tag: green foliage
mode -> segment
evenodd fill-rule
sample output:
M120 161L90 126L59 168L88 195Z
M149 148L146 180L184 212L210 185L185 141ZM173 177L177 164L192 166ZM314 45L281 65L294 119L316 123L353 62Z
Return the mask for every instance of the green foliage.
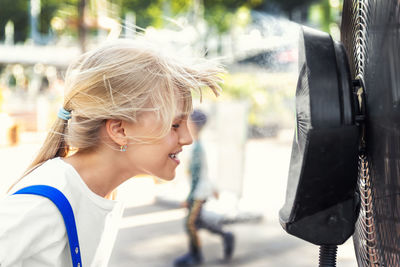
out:
M171 16L190 11L194 6L196 1L203 4L204 17L210 26L215 29L218 34L226 33L234 23L237 10L242 7L251 8L261 5L264 0L145 0L107 0L112 4L120 6L121 10L120 17L124 17L125 13L132 12L136 15L136 25L143 28L150 26L157 27L162 27L165 21L164 16ZM63 33L75 34L78 15L77 12L79 0L67 0L63 1L57 0L41 0L41 11L38 24L40 32L44 34L48 33L51 27L51 21L56 16L66 22L67 26ZM24 41L28 37L29 29L29 0L0 0L0 39L4 39L4 27L9 20L14 21L15 31L15 41ZM87 0L88 7L95 2Z
M30 29L30 6L28 0L0 0L0 40L5 38L4 27L9 20L13 21L15 30L14 36L15 42L24 42L28 37ZM49 32L51 25L51 21L56 15L65 20L65 21L77 18L77 8L78 0L67 0L63 1L55 0L41 0L41 6L40 15L38 23L40 33L46 34Z
M136 25L143 28L148 26L161 27L163 24L163 14L170 15L175 15L181 13L188 12L195 5L194 0L172 0L168 1L158 0L150 0L146 1L138 0L118 0L122 7L122 16L128 12L134 12L136 16ZM203 3L204 17L210 26L215 28L217 33L220 34L227 32L234 22L235 14L240 7L245 7L250 8L256 5L259 5L262 0L203 0L202 3Z
M317 3L309 7L309 21L315 25L316 25L322 30L331 34L334 38L339 36L336 35L340 35L339 31L340 19L340 11L342 8L343 1L341 0L332 1L328 0L321 0Z
M279 6L285 11L290 14L292 11L300 7L307 6L311 5L312 3L320 1L321 0L271 0L269 1L273 2Z
M73 36L77 36L78 9L78 4L79 0L66 0L62 1L52 0L46 0L51 2L47 5L43 6L44 3L42 1L41 13L41 17L46 15L46 19L41 19L41 23L40 28L42 33L47 33L51 26L53 20L56 19L63 24L63 29L55 29L59 35L64 35L62 34ZM57 8L55 10L54 8L57 4ZM58 4L53 3L58 1Z
M224 7L220 6L215 6L214 8L205 12L205 18L207 22L214 26L219 34L221 34L225 32L227 32L230 27L233 15L233 13L226 10Z
M240 7L252 8L259 5L263 1L257 0L203 0L204 8L204 16L207 22L217 30L218 34L224 33L228 31L234 22L235 14Z
M178 14L183 13L188 11L189 9L194 3L192 3L196 0L172 0L170 4L171 6L171 10L173 14Z
M163 18L162 19L163 9L163 0L149 0L145 1L141 0L121 0L122 11L122 15L124 15L128 12L134 12L136 17L136 25L140 27L145 28L150 25L156 27L162 26Z
M29 6L29 1L25 0L0 0L0 38L3 39L5 38L5 34L4 29L5 26L9 20L13 21L15 30L14 37L14 42L20 42L25 41L28 35L29 29L29 12L28 14Z
M41 8L39 20L39 32L46 34L48 33L51 27L50 23L52 19L58 10L62 7L62 3L58 0L41 0Z
M238 8L245 5L251 5L251 1L252 2L254 1L242 0L203 0L204 8L207 9L211 9L217 6L224 7L225 7L226 10L233 12Z

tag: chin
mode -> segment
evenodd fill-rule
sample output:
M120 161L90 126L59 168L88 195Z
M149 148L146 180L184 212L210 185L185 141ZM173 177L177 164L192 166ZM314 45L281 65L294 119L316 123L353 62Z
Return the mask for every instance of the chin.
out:
M158 176L158 178L159 178L166 181L172 181L175 177L176 176L174 172L172 175L168 175Z

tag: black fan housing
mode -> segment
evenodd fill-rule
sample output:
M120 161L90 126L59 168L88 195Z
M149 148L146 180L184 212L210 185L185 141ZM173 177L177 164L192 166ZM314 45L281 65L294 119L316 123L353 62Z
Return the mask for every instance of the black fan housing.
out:
M338 245L343 243L352 235L357 217L358 198L356 193L357 177L357 163L359 139L359 131L355 119L356 101L354 95L346 53L341 43L332 40L329 34L302 26L299 44L299 66L300 70L296 92L296 129L293 141L286 196L286 201L279 214L281 225L289 233L317 245Z

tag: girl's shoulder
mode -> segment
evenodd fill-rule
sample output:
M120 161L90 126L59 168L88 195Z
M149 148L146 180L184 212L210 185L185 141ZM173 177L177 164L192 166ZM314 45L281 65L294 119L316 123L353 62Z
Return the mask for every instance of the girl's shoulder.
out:
M54 214L58 215L58 208L51 202L46 198L41 196L29 194L18 194L5 196L0 200L0 217L5 218L12 218L16 221L23 221L25 216L28 221L31 219L35 219L39 221L42 218L50 219ZM58 220L57 217L62 220L61 214L60 216L55 216L55 220Z
M64 187L65 179L65 172L68 166L63 166L62 159L57 158L46 161L30 173L21 179L11 190L9 195L3 196L0 200L0 217L2 222L0 228L0 240L6 232L8 236L13 236L18 240L22 238L28 242L41 242L42 239L51 238L53 241L47 242L46 245L50 243L57 239L61 240L64 236L66 232L64 227L62 215L52 201L42 196L27 194L21 194L13 195L13 193L24 187L41 184L58 188L60 191Z
M0 204L0 212L5 213L11 213L12 209L19 213L17 217L20 215L25 215L29 217L36 216L46 216L52 214L57 214L58 216L57 207L50 201L42 196L27 194L12 195L17 191L23 188L33 185L48 185L56 188L62 191L63 187L65 187L66 180L64 167L60 158L56 158L46 161L16 183L10 191L8 195L3 198Z
M76 176L76 175L69 165L60 158L54 158L44 162L23 178L15 185L11 191L13 193L22 188L32 185L48 185L56 188L62 191L66 187L68 183L73 181L72 176Z
M45 198L35 195L10 195L0 199L0 216L1 220L0 229L0 246L5 254L0 253L0 262L18 262L23 258L28 258L40 251L46 250L56 246L61 248L65 246L66 242L66 231L63 223L63 219L56 206Z

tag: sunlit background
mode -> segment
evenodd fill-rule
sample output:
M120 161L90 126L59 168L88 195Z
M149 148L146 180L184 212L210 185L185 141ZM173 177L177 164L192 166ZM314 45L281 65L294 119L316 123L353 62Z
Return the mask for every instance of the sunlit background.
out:
M63 91L63 79L67 66L75 57L107 40L121 37L134 39L140 36L160 45L164 50L188 56L203 56L221 61L228 71L224 76L222 96L218 98L206 93L202 103L196 95L193 104L208 113L209 121L203 135L211 178L220 190L220 198L210 200L206 206L207 217L222 221L237 235L237 245L231 266L317 266L318 252L316 247L286 234L279 225L278 212L284 201L294 124L294 97L297 80L297 47L299 24L329 32L335 40L339 40L342 0L67 0L0 0L0 194L4 195L9 187L23 172L38 150L62 103ZM155 177L139 177L126 182L118 191L117 197L126 203L126 210L111 261L109 266L170 266L174 258L186 252L187 242L183 224L185 210L179 206L188 194L187 158L190 147L182 154L176 180L166 183ZM204 266L223 266L220 240L208 233L201 233L205 259ZM339 248L338 266L356 266L351 240L344 245Z

